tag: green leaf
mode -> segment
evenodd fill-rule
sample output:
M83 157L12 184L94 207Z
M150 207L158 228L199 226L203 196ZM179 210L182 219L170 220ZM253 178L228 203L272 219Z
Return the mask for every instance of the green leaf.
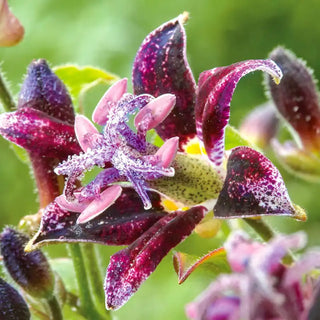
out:
M227 125L225 132L225 149L228 150L234 148L238 146L243 146L254 147L248 140L241 136L240 132L236 129L233 127L229 125Z
M195 256L180 252L175 252L173 259L174 268L178 276L178 283L181 284L186 280L195 269L205 270L208 274L209 271L214 277L221 273L230 273L231 269L229 264L227 258L226 252L224 248L219 248L212 251L200 258Z
M114 82L119 79L119 77L111 73L105 71L101 69L90 66L86 66L82 67L70 64L71 65L65 65L54 67L53 69L56 74L64 83L68 88L72 97L73 103L78 112L79 107L81 110L82 100L85 92L94 86L102 82L110 85Z
M51 259L50 262L52 269L59 274L59 275L62 279L67 291L71 292L75 294L77 293L77 287L73 265L73 263L71 259L67 258L59 258L55 259Z

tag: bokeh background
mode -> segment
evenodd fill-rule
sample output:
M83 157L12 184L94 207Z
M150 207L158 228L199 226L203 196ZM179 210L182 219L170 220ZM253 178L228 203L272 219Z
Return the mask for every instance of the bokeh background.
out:
M258 1L252 0L160 0L113 0L35 0L29 1L9 0L9 4L26 29L25 39L18 46L10 48L0 48L0 60L13 94L17 95L28 64L34 59L45 58L54 66L71 62L81 65L91 65L103 68L122 77L130 77L132 63L139 45L147 34L161 24L185 11L190 12L190 19L186 25L188 58L196 79L202 71L218 66L226 65L242 60L253 58L265 58L274 47L280 44L285 46L307 61L314 70L315 77L320 79L320 20L320 2L316 0L262 0ZM209 282L209 277L196 273L186 283L179 287L172 265L170 254L128 304L116 313L117 319L184 319L184 305L195 297ZM0 227L9 224L17 224L22 216L36 212L37 206L34 184L30 176L28 167L19 161L4 139L0 139ZM271 221L277 230L287 232L305 229L309 236L309 245L318 245L320 221L319 185L305 182L285 172L279 167L284 177L292 200L308 210L309 220L305 223L295 222L285 218L280 218ZM237 126L249 111L266 100L261 72L249 75L240 82L231 105L231 123ZM191 253L202 253L215 248L218 240L212 239L203 241L196 236L193 236L178 248ZM103 89L90 91L85 101L87 107L94 107ZM103 248L106 257L103 263L107 266L109 253L118 249L112 248ZM48 253L53 256L61 254L61 248L56 247Z

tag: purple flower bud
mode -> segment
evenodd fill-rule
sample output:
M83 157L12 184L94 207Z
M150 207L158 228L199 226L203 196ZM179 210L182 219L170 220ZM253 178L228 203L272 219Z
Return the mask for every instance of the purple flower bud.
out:
M279 46L271 52L270 56L279 66L283 73L283 79L277 87L269 78L268 83L271 95L280 113L289 123L298 134L305 149L312 150L320 150L320 109L316 85L311 72L303 61L299 59L291 52Z
M27 75L21 89L19 96L18 109L25 108L32 108L44 112L50 116L73 125L75 116L71 98L65 86L62 82L52 71L44 59L40 59L38 60L34 60L29 66Z
M47 298L52 295L54 287L54 278L53 273L47 260L43 253L39 250L34 250L36 251L25 253L24 248L29 240L27 236L11 228L5 228L1 235L1 251L3 258L4 264L9 273L16 283L24 289L28 293L33 296L41 298Z
M17 290L7 283L0 277L0 320L30 320L30 313L26 303Z

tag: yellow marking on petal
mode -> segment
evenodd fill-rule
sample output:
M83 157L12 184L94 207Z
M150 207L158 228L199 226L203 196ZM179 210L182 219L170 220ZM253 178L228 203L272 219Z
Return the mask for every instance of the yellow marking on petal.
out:
M179 203L174 201L170 199L162 199L161 203L165 210L171 212L179 210L184 211L189 210L187 209L191 209L190 208L186 206L182 207Z
M202 154L206 155L206 153L205 149L201 144L198 138L194 138L190 140L189 140L185 146L184 149L187 154L202 155Z

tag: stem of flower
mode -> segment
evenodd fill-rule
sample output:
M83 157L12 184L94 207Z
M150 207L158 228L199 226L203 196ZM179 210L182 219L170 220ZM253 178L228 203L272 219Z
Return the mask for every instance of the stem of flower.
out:
M106 310L104 301L105 299L103 289L103 282L101 277L100 270L98 265L97 258L94 246L91 244L85 244L81 246L85 265L87 272L88 281L90 286L92 299L96 307L101 313L105 315L105 319L110 319L110 312Z
M47 299L48 305L50 309L51 313L51 319L54 320L62 320L63 318L61 308L57 299L54 295L51 298Z
M265 241L269 241L270 239L274 237L275 233L272 229L262 218L257 219L247 218L242 219L252 228L253 228L260 237Z
M104 319L97 311L93 303L89 286L87 279L87 275L84 261L80 245L78 244L68 244L68 250L73 262L76 279L78 285L79 293L80 304L82 312L87 319Z
M242 219L252 228L253 228L258 235L265 241L269 241L271 239L275 236L275 232L274 231L269 224L268 224L261 218L257 219L247 218ZM294 257L292 253L293 252L288 251L287 255L283 258L283 263L288 264L290 264L294 262Z
M5 84L2 74L0 72L0 99L2 102L5 111L12 111L16 109L16 107L12 97L8 89Z

